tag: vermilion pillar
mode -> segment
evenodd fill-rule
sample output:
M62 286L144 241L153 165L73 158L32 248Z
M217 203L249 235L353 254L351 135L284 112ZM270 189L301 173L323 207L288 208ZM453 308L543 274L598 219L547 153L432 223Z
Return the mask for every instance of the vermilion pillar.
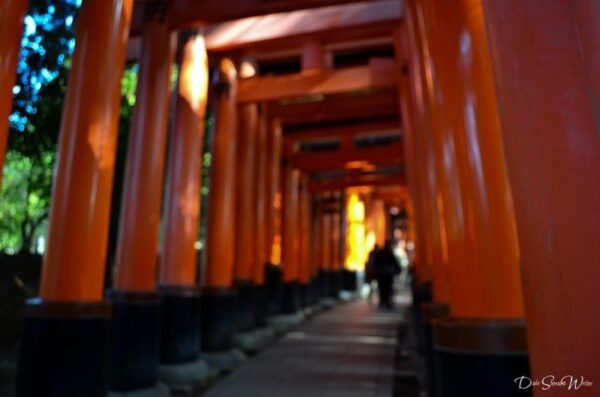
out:
M234 315L235 293L233 287L234 257L236 173L235 161L238 135L237 130L237 72L231 60L225 58L220 61L214 92L215 127L212 156L210 191L210 209L207 222L206 259L203 280L204 289L202 305L202 346L204 351L211 352L223 351L231 348L234 329Z
M281 162L282 140L282 132L280 120L276 119L271 122L267 139L267 168L265 185L266 187L265 213L266 248L268 253L268 258L272 263L272 251L275 237L278 231L276 225L278 218L278 213L281 209L278 195L280 194L280 174Z
M160 211L168 115L170 76L174 44L166 24L160 21L160 13L155 18L147 22L144 30L137 91L128 148L116 261L114 289L124 291L150 292L156 289L156 262L160 216ZM201 101L197 106L204 108L204 98L197 98ZM200 62L198 73L205 73Z
M532 376L536 380L553 373L557 379L567 375L593 382L572 392L582 396L596 396L598 392L600 345L594 342L600 330L600 320L594 303L600 299L600 290L597 283L600 261L597 250L600 234L600 136L598 112L600 93L600 77L598 73L600 62L600 3L593 1L522 2L493 0L480 3L476 16L484 14L497 90L496 96L501 113L502 138L514 199L520 246L528 338ZM535 396L562 396L570 394L565 388L554 387L546 391L533 387Z
M425 183L418 175L419 169L419 155L417 151L417 138L422 127L417 105L423 100L421 92L414 79L420 71L419 58L411 56L413 41L410 40L407 28L408 21L394 32L394 39L396 55L400 76L399 91L399 98L403 128L404 155L406 160L405 171L411 198L414 205L414 232L415 254L411 263L413 291L417 292L431 283L431 270L426 258L428 240L425 236L423 201L420 196L421 192L420 184ZM418 300L420 294L415 294L414 298Z
M288 164L283 169L283 199L282 204L283 222L282 245L282 250L283 310L286 313L295 313L299 308L299 239L297 227L298 223L299 193L299 186L300 172Z
M300 183L300 189L298 201L298 222L299 248L299 270L298 278L300 286L300 300L302 307L309 306L310 285L312 276L311 272L310 239L310 198L308 188L308 179L307 175L302 175Z
M23 33L23 21L28 5L28 1L22 0L5 0L0 5L0 37L2 37L2 43L0 46L0 169L2 168L5 154L8 131L8 120L12 107L13 87L15 82L16 72L16 66L19 58L21 38ZM0 174L0 184L2 177Z
M310 240L308 241L309 247L309 257L311 268L311 303L316 305L321 295L321 253L323 242L321 235L321 215L319 209L318 200L319 196L317 192L313 192L309 190L309 214Z
M332 230L332 218L331 211L329 207L330 198L330 194L323 194L320 199L320 217L321 225L320 234L322 243L321 248L321 255L322 255L320 264L321 268L321 295L325 298L329 298L331 294L332 266L332 244L330 243Z
M161 308L161 378L166 383L184 382L177 377L180 368L201 366L199 344L200 330L198 321L199 317L200 293L198 286L196 241L198 234L198 221L200 208L199 189L206 103L208 84L208 69L207 56L203 37L194 30L180 33L179 37L180 55L179 76L173 128L170 141L165 201L164 206L164 234L158 281L162 297ZM184 380L190 382L200 382L203 376L201 371L189 371L190 377Z
M114 290L111 295L114 317L112 324L111 390L122 392L156 387L159 356L159 301L156 289L157 253L168 115L171 68L176 43L169 30L163 15L159 10L147 8L148 19L144 26L136 100L129 139L123 196L115 269Z
M266 302L267 304L265 281L266 268L270 255L270 250L267 245L267 207L266 203L267 199L267 193L266 186L268 167L268 135L266 117L263 110L259 116L256 147L256 175L254 187L255 203L255 213L256 219L254 231L255 237L255 253L254 264L252 274L255 289L253 297L255 321L257 326L264 326L266 323Z
M271 315L275 315L281 311L281 269L279 265L280 259L281 225L281 206L280 177L282 142L282 131L280 119L276 119L267 123L268 130L267 139L267 165L265 181L265 215L264 230L266 235L265 240L265 249L267 253L268 265L266 271L266 278L265 282L266 286L267 312Z
M197 239L198 219L200 210L199 185L205 114L206 94L208 86L206 50L202 36L192 33L181 35L183 54L181 64L173 134L170 146L165 205L165 229L159 276L159 283L163 286L193 287L197 285L197 272L195 243Z
M238 297L237 304L236 324L239 331L247 331L254 327L253 300L254 287L253 276L257 249L256 230L257 221L256 212L256 196L255 192L257 184L256 175L256 148L259 123L258 105L254 103L241 105L238 114L239 133L237 152L237 191L236 196L234 276L236 289Z
M461 220L466 226L465 260L450 272L452 288L451 318L437 323L435 340L442 395L452 396L461 393L484 395L501 390L503 395L516 395L520 391L506 381L527 373L527 359L522 320L523 312L519 263L519 252L512 201L501 142L501 133L491 66L480 3L473 1L466 1L455 4L433 0L416 2L413 16L420 40L422 67L430 100L437 101L430 106L434 131L438 130L437 138L443 142L452 142L452 146L443 148L440 152L456 150L456 156L443 158L446 167L457 167L462 210L458 212L458 207L445 209L454 211L451 217ZM486 382L471 383L474 374ZM494 369L486 369L485 363L493 363ZM436 138L436 134L431 134L426 139ZM464 370L456 372L458 366Z
M424 245L422 252L426 268L431 276L424 276L432 281L433 300L440 304L447 304L449 299L449 286L447 256L444 250L440 221L443 210L440 195L441 178L437 171L438 165L442 159L436 158L432 141L433 117L429 103L430 92L427 91L428 76L423 59L426 51L418 26L418 20L408 8L407 23L409 39L405 44L406 57L410 59L410 66L412 87L410 87L412 96L408 101L412 106L412 118L408 118L409 127L415 130L409 134L414 135L413 145L416 154L415 164L417 168L415 177L418 181L418 194L421 204L420 218Z
M91 0L84 3L79 13L76 37L77 42L70 73L61 126L58 159L49 224L48 244L41 277L40 300L29 303L25 317L23 340L21 349L17 387L17 396L48 395L105 395L107 388L108 308L102 301L110 203L120 99L120 82L124 65L125 49L133 0ZM0 9L7 7L4 1Z
M343 257L341 254L341 208L339 208L339 192L336 192L335 199L335 207L331 216L331 233L328 239L331 245L331 287L330 296L335 299L337 298L341 289L341 279L342 275L341 272L343 268L342 263Z

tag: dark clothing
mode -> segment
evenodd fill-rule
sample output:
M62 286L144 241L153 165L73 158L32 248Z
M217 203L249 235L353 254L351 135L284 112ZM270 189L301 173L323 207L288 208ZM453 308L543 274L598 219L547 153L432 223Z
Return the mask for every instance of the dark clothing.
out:
M371 251L370 251L367 262L365 268L365 278L367 283L369 283L377 279L377 270L375 260L376 255L379 250L376 248Z
M392 307L393 289L393 278L401 272L401 268L391 249L386 247L374 253L374 267L376 270L376 277L378 284L380 298L379 303L380 307L390 308Z
M380 308L385 308L392 309L393 282L393 278L389 277L383 277L378 279L379 304Z

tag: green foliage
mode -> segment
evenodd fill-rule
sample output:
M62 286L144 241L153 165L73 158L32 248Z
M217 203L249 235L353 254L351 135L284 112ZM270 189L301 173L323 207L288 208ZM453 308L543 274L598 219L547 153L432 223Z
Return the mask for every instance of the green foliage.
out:
M4 165L3 185L0 191L0 250L8 252L31 252L37 236L46 235L46 221L49 210L51 195L51 186L63 105L71 62L71 52L73 48L73 28L79 1L75 0L31 0L28 15L29 26L26 30L22 44L21 59L18 70L17 82L18 88L14 97L9 146ZM126 134L134 105L137 80L137 66L126 68L122 82L122 106L120 111L118 161L123 161L126 144ZM120 194L120 185L116 185L115 194Z
M0 197L3 204L0 208L0 229L4 232L0 233L0 247L13 254L18 249L25 252L30 252L36 236L40 234L40 228L46 219L48 214L52 175L52 168L55 158L54 152L46 152L38 158L33 159L15 151L7 152L2 189Z

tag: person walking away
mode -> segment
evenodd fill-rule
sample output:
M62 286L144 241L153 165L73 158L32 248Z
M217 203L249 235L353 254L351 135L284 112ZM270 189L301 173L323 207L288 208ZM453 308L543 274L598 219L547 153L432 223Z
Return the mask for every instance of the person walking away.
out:
M377 244L374 244L373 249L369 252L367 262L365 266L365 282L369 288L368 295L367 299L369 304L372 304L372 300L375 288L375 282L377 279L377 270L375 262L376 253L380 250Z
M388 240L385 244L384 248L375 253L375 267L377 275L377 281L379 293L379 308L390 309L392 308L393 289L393 281L395 276L401 273L401 268L394 254L393 249L394 244L392 240Z

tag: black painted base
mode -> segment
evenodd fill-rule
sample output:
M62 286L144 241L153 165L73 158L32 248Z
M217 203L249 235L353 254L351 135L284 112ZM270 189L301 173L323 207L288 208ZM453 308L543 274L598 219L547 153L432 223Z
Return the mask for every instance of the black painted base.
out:
M356 271L353 271L344 269L343 271L342 269L342 289L343 291L354 292L357 290L357 275Z
M450 315L450 309L448 305L443 303L425 303L421 305L421 310L423 321L423 339L425 343L426 385L428 396L437 396L437 381L434 342L434 331L433 324L434 322Z
M267 290L265 285L255 285L253 292L253 300L252 298L253 307L254 321L257 328L263 327L267 325Z
M305 308L310 306L310 291L309 284L307 283L300 283L298 286L300 308Z
M423 304L431 302L432 298L432 288L431 283L421 283L416 278L412 278L411 287L413 299L413 303L411 307L412 321L415 335L417 335L417 350L419 354L424 356L426 353L426 346L427 342L424 337L424 320L422 314L421 308Z
M27 302L23 324L23 335L18 368L16 387L16 397L42 396L47 397L73 397L78 396L105 397L108 390L110 306L106 303L50 303L35 299Z
M311 281L309 285L309 296L310 306L315 305L319 302L320 298L320 280L318 274L317 274L311 278Z
M186 288L164 287L159 289L159 294L161 298L160 322L161 326L160 339L160 363L166 365L187 363L197 360L200 355L200 321L199 314L201 302L199 288Z
M444 397L468 396L504 397L529 396L533 395L531 389L520 389L514 380L523 376L529 377L528 355L525 348L520 347L525 345L525 332L523 326L514 326L515 322L503 321L492 322L452 319L444 319L435 322L435 356L439 389L439 396Z
M234 289L218 288L208 288L203 291L201 314L202 340L202 351L208 353L227 351L231 349L233 345L233 336L236 331L235 326L235 315L236 295Z
M330 270L329 273L329 282L330 286L329 293L329 298L338 299L340 292L342 288L342 274L340 270Z
M282 275L280 267L268 263L266 266L265 283L267 306L267 314L270 316L279 315L282 311Z
M282 312L285 314L292 314L297 312L301 308L300 299L299 285L298 281L293 281L291 282L284 282L282 286Z
M255 316L253 311L254 307L254 292L255 286L251 281L245 280L237 280L235 283L236 294L235 317L236 332L245 332L251 330L256 326L255 321Z
M158 383L159 350L160 338L159 332L160 328L159 316L160 299L157 293L142 293L111 291L109 296L112 306L110 364L110 390L122 392L152 388Z
M320 299L324 299L329 297L330 295L329 271L325 270L319 270L319 272L317 276L318 277L319 291L319 295Z

